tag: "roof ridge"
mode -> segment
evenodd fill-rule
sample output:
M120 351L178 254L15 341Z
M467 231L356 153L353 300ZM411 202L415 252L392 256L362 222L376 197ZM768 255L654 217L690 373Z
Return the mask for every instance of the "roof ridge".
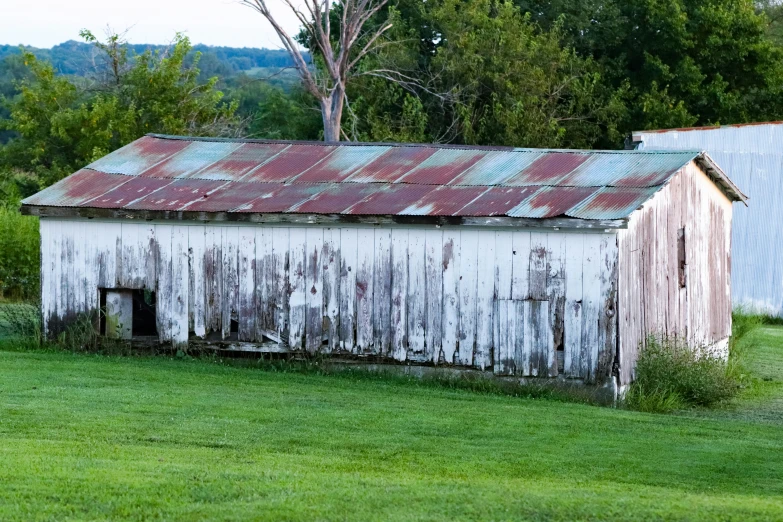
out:
M205 137L149 133L145 136L159 139L183 141L272 144L300 145L307 146L334 146L341 147L382 146L400 148L432 148L458 150L478 150L504 152L557 153L594 155L601 154L633 155L678 154L700 154L700 150L643 150L579 149L535 148L494 145L476 145L432 143L378 142L358 142L346 141L334 142L307 140L284 140L249 138Z

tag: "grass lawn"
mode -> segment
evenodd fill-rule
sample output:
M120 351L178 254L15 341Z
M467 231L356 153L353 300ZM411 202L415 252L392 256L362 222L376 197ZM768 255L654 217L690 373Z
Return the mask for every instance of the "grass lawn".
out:
M744 399L721 411L657 415L541 400L529 400L370 379L271 372L195 360L108 357L59 353L0 351L0 520L24 519L347 520L658 520L783 520L783 327L768 327L757 332L751 362L767 380Z

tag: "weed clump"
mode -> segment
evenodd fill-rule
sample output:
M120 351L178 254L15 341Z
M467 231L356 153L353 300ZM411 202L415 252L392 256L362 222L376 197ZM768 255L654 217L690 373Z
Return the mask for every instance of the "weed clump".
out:
M672 338L663 338L650 336L640 351L636 366L635 380L631 385L625 397L625 406L640 411L664 413L687 407L698 406L709 407L733 397L739 392L740 384L734 372L730 371L730 366L724 358L705 347L691 346L680 339Z

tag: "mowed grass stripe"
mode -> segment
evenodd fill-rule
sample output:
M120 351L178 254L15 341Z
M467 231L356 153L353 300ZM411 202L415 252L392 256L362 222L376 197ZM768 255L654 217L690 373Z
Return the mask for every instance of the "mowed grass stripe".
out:
M601 520L618 519L777 519L783 517L783 436L779 425L747 421L653 415L541 400L530 400L365 379L278 373L217 365L209 362L155 358L120 358L52 353L0 353L0 519L127 518L266 520L477 519Z

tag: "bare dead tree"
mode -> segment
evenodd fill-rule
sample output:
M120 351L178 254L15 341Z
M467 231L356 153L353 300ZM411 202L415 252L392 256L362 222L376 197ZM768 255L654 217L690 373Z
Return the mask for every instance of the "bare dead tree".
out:
M323 60L323 71L308 65L295 39L289 35L269 9L268 0L240 0L241 4L250 7L264 16L271 25L291 57L306 89L318 100L322 114L325 141L341 141L341 120L346 101L346 85L361 59L377 47L383 34L391 28L392 24L387 22L371 30L365 30L364 25L387 4L389 0L333 0L302 0L298 3L304 6L305 13L297 6L295 0L281 0L297 17L315 51ZM337 34L333 34L329 12L335 7L339 8L340 22Z

